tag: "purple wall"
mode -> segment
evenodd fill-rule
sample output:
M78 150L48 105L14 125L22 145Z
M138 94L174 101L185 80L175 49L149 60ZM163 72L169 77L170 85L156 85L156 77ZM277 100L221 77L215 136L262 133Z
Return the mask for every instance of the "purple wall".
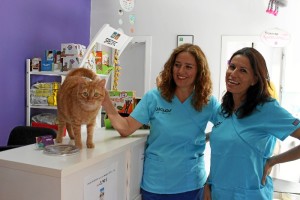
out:
M0 145L6 145L8 136L12 128L18 125L26 125L26 87L25 62L26 58L41 57L46 49L60 49L60 44L69 42L82 44L88 46L90 34L90 24L91 0L2 0L0 8L0 88Z

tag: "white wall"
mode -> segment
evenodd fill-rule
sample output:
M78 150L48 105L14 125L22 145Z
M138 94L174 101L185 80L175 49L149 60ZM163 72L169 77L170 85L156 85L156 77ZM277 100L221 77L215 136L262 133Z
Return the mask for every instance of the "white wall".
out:
M201 0L186 0L182 1L172 0L135 0L135 8L130 12L121 16L117 13L121 7L118 0L92 0L91 17L91 39L105 22L115 28L121 28L127 34L131 36L140 35L152 36L152 55L151 59L152 67L150 78L152 86L155 86L155 79L172 51L177 46L177 35L191 34L194 35L194 43L200 46L206 54L210 64L214 86L214 95L219 98L219 86L224 77L220 77L220 72L221 66L227 63L221 63L221 35L244 36L259 36L263 31L273 28L279 28L289 32L291 35L291 41L286 50L286 65L292 73L300 70L299 62L298 58L300 42L300 28L298 20L300 19L300 0L288 0L288 6L283 8L279 8L279 14L275 16L265 13L269 0L211 0L207 1ZM137 22L131 26L128 19L130 14L134 14ZM206 148L205 160L209 163L209 154L210 148ZM300 86L300 78L294 83ZM124 23L120 26L119 19L122 19ZM129 31L133 26L134 32ZM210 169L207 163L206 169Z
M214 86L214 93L217 97L219 93L219 81L221 46L221 35L259 35L266 29L277 27L285 30L291 33L292 37L292 42L289 46L288 54L289 60L287 64L294 66L299 65L297 58L299 51L295 48L300 45L300 32L297 19L300 19L300 1L296 0L288 0L288 7L280 8L278 16L269 15L265 11L269 0L211 0L207 1L201 0L187 0L183 1L165 0L134 0L135 6L132 11L121 16L117 13L121 7L118 0L92 0L91 17L91 37L93 37L101 26L106 23L110 24L113 28L122 28L126 34L131 36L138 35L152 35L152 69L150 78L152 86L155 86L155 78L164 65L172 50L176 47L177 39L177 35L184 34L190 34L194 35L194 43L199 45L203 49L207 56L210 64ZM134 25L130 25L128 18L130 14L134 14L136 19ZM119 25L119 19L123 19L123 24ZM130 32L130 27L134 27L134 33Z
M118 81L118 90L130 90L134 89L136 93L136 97L137 97L141 98L144 94L146 92L144 88L145 88L145 70L144 66L145 60L145 42L133 43L130 42L126 48L126 49L120 56L119 61L121 65L121 71L120 69L121 75Z

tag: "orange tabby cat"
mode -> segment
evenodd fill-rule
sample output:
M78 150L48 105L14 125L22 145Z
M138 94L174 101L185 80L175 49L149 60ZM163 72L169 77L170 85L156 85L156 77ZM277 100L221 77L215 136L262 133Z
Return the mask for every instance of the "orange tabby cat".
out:
M102 102L105 96L105 84L106 80L104 79L101 80L93 71L85 68L78 68L69 72L60 88L58 92L57 98L58 120L58 134L56 140L57 144L62 142L62 134L65 127L66 127L70 138L75 140L75 144L78 148L82 148L81 135L81 125L86 124L87 130L87 138L86 142L87 148L94 148L93 137L94 128L96 124L96 117L102 104Z

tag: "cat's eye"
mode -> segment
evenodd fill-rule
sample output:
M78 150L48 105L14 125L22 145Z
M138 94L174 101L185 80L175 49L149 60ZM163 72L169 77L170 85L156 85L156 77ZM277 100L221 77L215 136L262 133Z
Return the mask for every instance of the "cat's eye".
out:
M101 94L97 93L96 93L95 92L94 97L97 97Z
M86 97L88 96L88 92L83 92L83 96Z

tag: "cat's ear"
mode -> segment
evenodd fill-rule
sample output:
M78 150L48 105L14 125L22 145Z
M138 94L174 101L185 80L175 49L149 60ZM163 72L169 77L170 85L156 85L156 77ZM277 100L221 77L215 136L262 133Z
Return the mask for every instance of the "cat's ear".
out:
M105 87L106 80L105 79L101 79L100 82L100 86Z

